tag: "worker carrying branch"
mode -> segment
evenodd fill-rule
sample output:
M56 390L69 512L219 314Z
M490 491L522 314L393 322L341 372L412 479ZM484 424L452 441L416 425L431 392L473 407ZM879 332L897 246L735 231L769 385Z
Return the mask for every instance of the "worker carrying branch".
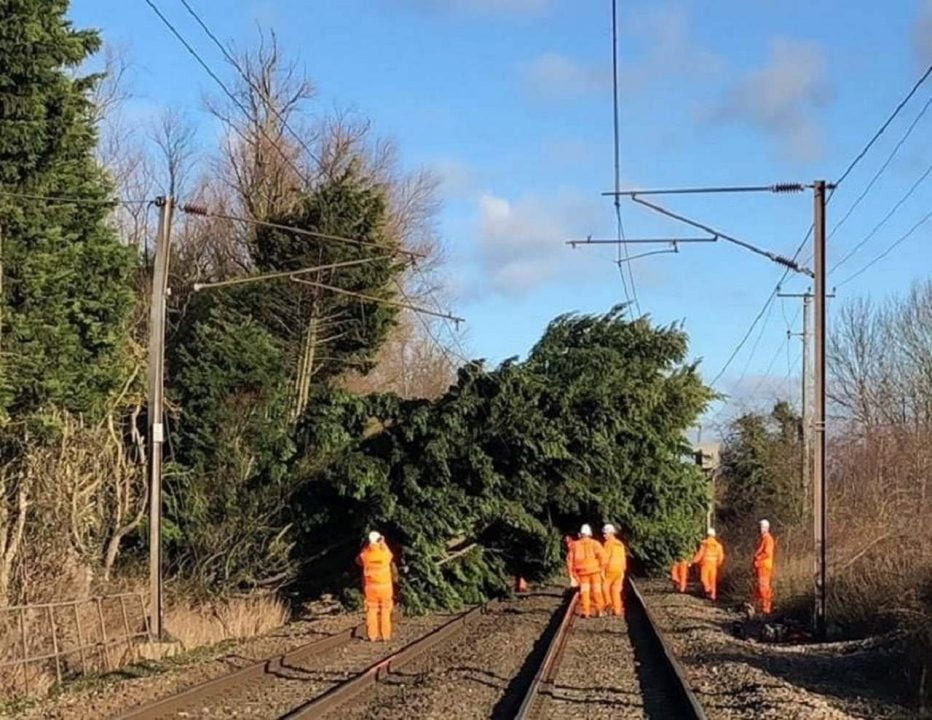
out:
M725 560L724 546L716 539L716 532L714 528L708 528L706 539L702 541L698 551L694 557L692 562L699 565L701 583L706 596L714 602L717 597L717 585L718 573Z
M600 615L604 606L602 573L605 562L605 555L601 544L593 539L591 525L583 524L580 529L579 538L570 543L567 560L567 565L572 584L578 584L580 595L581 616L588 618L593 612L593 603L595 615Z
M755 575L755 602L763 614L771 614L773 607L773 597L772 580L775 550L775 541L770 532L770 525L768 520L762 519L759 524L760 530L760 539L753 560L753 568Z
M363 568L363 574L367 637L371 641L388 641L392 634L392 614L394 602L394 582L396 571L393 561L394 557L383 536L378 531L371 531L368 536L368 542L357 558L357 563Z
M623 586L627 563L627 553L626 548L622 541L616 537L616 528L609 523L604 525L602 531L604 539L603 547L605 559L603 568L604 580L603 590L605 604L611 606L612 612L615 616L621 616L623 612Z

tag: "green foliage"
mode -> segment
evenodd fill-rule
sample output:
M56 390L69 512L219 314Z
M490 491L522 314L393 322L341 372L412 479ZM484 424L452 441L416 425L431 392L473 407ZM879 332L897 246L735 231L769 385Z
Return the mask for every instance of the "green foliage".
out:
M800 472L802 458L801 435L801 419L784 400L776 403L770 414L748 413L732 421L722 454L722 475L724 486L724 495L720 515L725 521L733 523L747 517L756 518L766 516L773 522L791 523L801 519L803 502Z
M379 527L403 552L399 560L405 570L402 591L407 605L414 610L458 606L506 589L511 574L542 580L562 563L562 533L574 531L580 522L611 521L621 528L636 557L648 568L664 567L681 548L693 540L706 499L705 483L688 459L683 434L711 397L692 365L684 365L688 340L678 327L654 328L644 319L628 322L618 307L603 316L564 316L555 320L525 362L510 361L490 372L477 362L461 369L457 384L436 401L402 401L389 395L360 398L338 391L315 404L304 417L298 440L301 474L307 481L298 496L302 554L306 554L305 575L328 590L356 580L350 568L357 541L371 527Z
M263 272L277 272L348 263L358 263L304 275L302 279L382 299L395 297L395 281L403 268L392 254L398 245L385 231L387 207L383 189L364 178L354 162L343 175L330 179L311 190L293 213L271 218L271 222L358 241L366 244L348 243L326 237L305 236L266 227L259 228L251 243L251 255L257 269ZM371 369L374 357L394 323L399 309L390 305L285 281L251 286L242 296L242 301L279 341L295 376L301 375L301 361L311 347L308 377L318 386L351 367L364 373Z
M32 412L48 403L80 414L100 411L106 399L124 379L125 364L119 354L125 342L126 321L133 302L130 281L133 254L119 244L106 219L111 210L112 188L94 158L97 135L87 94L98 78L73 76L70 72L99 47L97 32L76 30L65 20L66 0L21 0L3 3L0 36L0 192L73 197L89 200L89 204L62 203L0 195L0 229L3 246L3 291L2 300L4 368L0 396L0 412L8 416Z
M204 589L221 590L256 585L271 579L287 577L290 569L287 506L292 488L287 470L293 447L286 423L287 403L281 351L265 329L252 320L218 304L210 307L193 325L188 338L175 357L177 400L182 410L176 438L177 465L167 475L166 536L173 565L186 576L195 578Z
M395 307L320 291L284 278L195 295L173 333L170 351L171 397L180 412L177 434L176 471L166 483L171 499L168 509L171 560L182 573L215 591L291 579L291 498L296 480L291 470L295 418L311 399L311 391L350 367L367 369L395 319ZM309 191L293 215L271 218L272 222L383 245L385 249L263 228L251 240L250 250L256 271L272 273L374 258L380 260L306 275L306 279L386 299L401 268L389 255L392 246L384 235L386 207L382 190L365 181L352 166L344 175L329 179Z

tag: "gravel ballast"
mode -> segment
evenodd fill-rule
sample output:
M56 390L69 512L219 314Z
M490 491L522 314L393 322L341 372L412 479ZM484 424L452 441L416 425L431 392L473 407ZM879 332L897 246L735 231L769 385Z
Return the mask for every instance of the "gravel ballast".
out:
M890 662L875 645L853 643L841 650L837 645L782 646L738 639L728 631L742 617L738 612L714 605L699 597L671 592L666 581L638 582L649 608L684 667L689 681L711 720L766 719L807 719L844 720L849 718L892 719L916 718L915 711L901 707L885 696L887 684L879 673Z
M356 702L334 712L331 717L343 720L485 720L491 718L512 718L521 699L520 692L534 674L537 665L532 661L546 651L541 637L555 619L563 599L559 592L534 594L495 606L462 636L451 645L435 650L394 672L373 691Z

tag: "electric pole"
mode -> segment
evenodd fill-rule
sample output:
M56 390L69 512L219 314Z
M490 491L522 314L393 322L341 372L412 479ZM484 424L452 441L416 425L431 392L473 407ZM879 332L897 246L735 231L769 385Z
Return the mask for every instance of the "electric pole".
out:
M168 275L170 256L171 222L174 204L173 197L157 197L155 203L160 209L150 300L148 371L149 502L150 627L155 639L160 640L164 635L163 621L161 535L161 508L162 450L164 439L163 408L164 374L164 353L166 322L166 300L168 293Z
M812 426L815 437L813 457L813 513L815 548L814 589L814 629L818 639L824 639L826 634L826 536L827 532L826 511L826 489L825 466L826 434L825 412L826 408L826 360L825 356L826 338L826 241L825 227L826 181L815 181L814 186L814 218L813 222L815 311L814 324L814 401Z

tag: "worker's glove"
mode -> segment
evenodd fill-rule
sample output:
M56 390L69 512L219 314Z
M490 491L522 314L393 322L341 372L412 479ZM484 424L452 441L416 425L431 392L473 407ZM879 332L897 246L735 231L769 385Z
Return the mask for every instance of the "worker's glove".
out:
M579 586L579 582L577 578L573 577L570 580L570 587L572 588L576 588Z

